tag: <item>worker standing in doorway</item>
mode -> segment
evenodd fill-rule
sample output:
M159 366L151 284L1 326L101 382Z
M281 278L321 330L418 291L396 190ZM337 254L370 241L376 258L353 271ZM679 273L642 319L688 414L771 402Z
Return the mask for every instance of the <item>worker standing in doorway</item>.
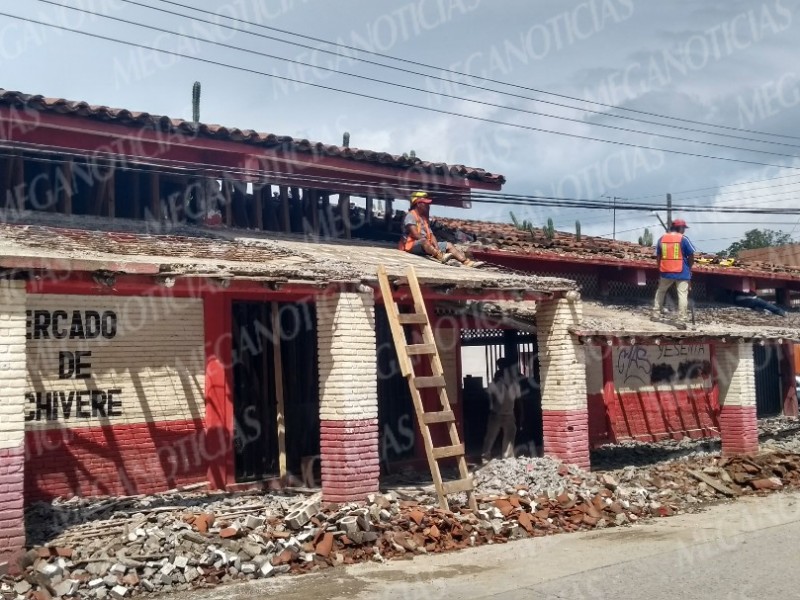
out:
M691 278L691 271L694 261L695 248L684 232L689 227L683 219L675 219L670 226L670 231L661 236L656 246L656 254L660 277L653 308L653 319L657 320L661 318L666 293L672 285L676 286L678 298L678 325L685 329L688 318L688 301L689 285Z
M421 256L430 256L443 263L453 258L460 262L463 266L476 267L482 264L467 258L463 253L450 243L437 241L431 229L429 218L430 205L432 200L426 191L418 191L413 194L410 201L411 206L403 221L403 235L399 244L399 249Z
M498 360L498 369L488 387L488 392L490 405L486 431L482 451L482 462L486 464L491 458L491 453L496 439L502 429L502 458L511 458L515 457L514 446L517 430L515 412L516 405L521 393L518 369L515 361L503 358Z

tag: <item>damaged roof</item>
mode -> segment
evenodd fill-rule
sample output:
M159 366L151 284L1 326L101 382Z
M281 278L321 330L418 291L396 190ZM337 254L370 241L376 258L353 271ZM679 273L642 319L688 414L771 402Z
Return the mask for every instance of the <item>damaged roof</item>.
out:
M275 149L340 158L436 175L447 175L500 185L505 183L505 177L479 168L420 160L419 158L316 142L273 133L220 125L194 122L151 113L91 104L84 101L77 101L26 94L18 91L0 89L0 105L4 105L72 116L93 120L115 123L131 127L217 139Z
M476 250L498 250L533 258L628 266L643 268L656 268L653 247L601 237L582 235L580 241L573 233L557 232L552 240L548 239L541 230L535 228L532 232L520 229L509 223L497 223L473 220L437 218L434 224L438 236L472 247ZM773 278L779 275L781 279L800 280L800 268L751 260L737 259L733 265L721 264L721 259L715 255L699 252L696 256L708 259L708 264L694 264L693 271L755 277L762 276Z
M375 283L378 265L384 265L391 277L404 277L407 266L414 266L421 283L473 290L484 289L519 290L532 293L565 291L577 288L572 280L516 274L494 270L452 267L402 252L390 246L349 240L319 242L302 236L244 230L234 230L181 226L159 233L148 230L147 222L115 220L101 217L68 216L36 212L26 212L3 216L0 226L0 267L23 269L41 269L89 271L105 270L117 273L244 279L298 283L352 282Z
M750 309L715 303L697 303L694 309L694 324L689 324L687 330L681 330L665 322L650 320L651 310L650 304L616 304L587 301L582 304L583 316L581 324L571 329L580 338L624 338L633 343L636 339L657 338L668 340L683 340L707 338L750 341L771 340L800 341L800 313L788 312L783 316Z

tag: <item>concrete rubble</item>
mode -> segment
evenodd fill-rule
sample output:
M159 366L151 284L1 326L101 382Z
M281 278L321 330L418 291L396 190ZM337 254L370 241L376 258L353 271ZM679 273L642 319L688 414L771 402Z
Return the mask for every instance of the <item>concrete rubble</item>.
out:
M370 496L365 503L322 505L319 495L288 495L256 493L220 494L185 492L127 498L79 499L34 505L28 512L29 540L37 544L26 554L24 575L0 581L1 600L119 599L216 585L225 582L320 570L363 561L382 561L551 534L606 527L627 526L641 520L700 510L703 506L749 494L766 494L780 489L800 487L800 435L797 422L777 421L761 426L768 450L751 457L724 458L698 443L694 453L681 447L682 455L651 465L636 463L609 471L587 472L544 457L494 460L475 472L479 510L475 515L466 507L465 498L452 497L451 511L440 510L428 489L410 493L407 488ZM666 450L679 442L661 442ZM617 448L624 453L635 448Z

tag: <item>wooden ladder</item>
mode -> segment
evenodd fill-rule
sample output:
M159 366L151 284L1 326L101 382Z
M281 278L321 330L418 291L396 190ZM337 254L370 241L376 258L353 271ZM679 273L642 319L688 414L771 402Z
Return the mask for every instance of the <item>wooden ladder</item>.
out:
M407 381L424 443L427 458L441 509L449 510L446 495L466 491L470 508L477 513L477 504L474 491L474 482L468 470L464 445L460 440L454 414L447 396L444 373L418 280L413 267L407 269L406 274L414 305L414 312L401 313L393 297L392 288L384 265L378 267L378 279L401 371ZM438 460L456 457L460 478L456 480L443 482ZM429 427L438 423L447 424L450 442L448 446L434 447ZM420 391L424 389L436 389L440 403L440 410L425 412ZM415 374L411 356L416 356L429 361L431 375L419 376ZM421 333L422 343L408 344L405 326L416 328Z

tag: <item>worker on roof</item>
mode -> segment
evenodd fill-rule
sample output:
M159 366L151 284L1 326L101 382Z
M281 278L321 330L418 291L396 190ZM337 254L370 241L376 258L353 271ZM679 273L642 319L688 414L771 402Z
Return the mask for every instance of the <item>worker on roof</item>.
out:
M417 191L411 197L410 202L411 206L403 221L403 234L399 244L399 249L414 254L422 256L429 256L446 264L449 260L454 258L464 266L473 267L483 264L468 258L450 242L438 242L433 234L429 219L429 211L432 200L426 191Z
M689 227L683 219L675 219L670 226L670 230L659 238L656 248L656 255L660 276L658 288L655 297L653 311L653 319L660 319L665 297L667 292L672 285L676 286L678 298L678 322L684 325L687 321L689 284L691 277L691 271L694 261L695 248L684 232Z

